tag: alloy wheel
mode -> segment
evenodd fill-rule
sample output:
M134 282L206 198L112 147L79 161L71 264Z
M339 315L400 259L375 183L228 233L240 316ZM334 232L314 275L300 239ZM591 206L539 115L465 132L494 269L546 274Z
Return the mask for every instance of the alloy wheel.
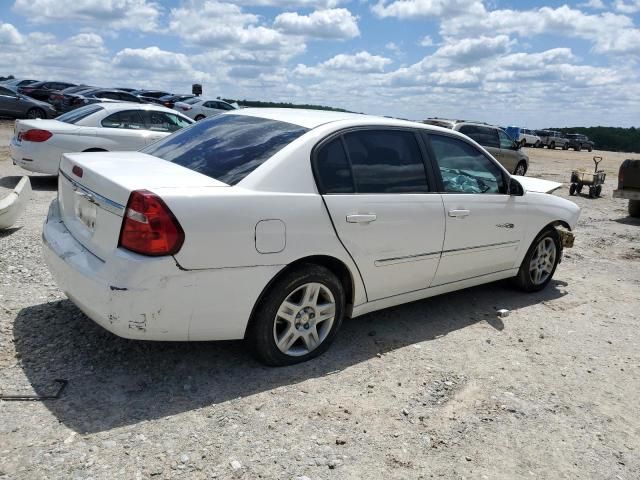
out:
M540 285L547 281L551 275L555 265L557 250L554 240L550 237L544 237L538 244L531 258L529 268L529 272L531 280L535 285Z
M280 306L276 314L273 331L274 340L279 350L286 355L295 356L302 356L311 352L320 346L328 336L334 323L336 311L336 305L334 297L329 288L320 283L307 283L297 288L287 296Z

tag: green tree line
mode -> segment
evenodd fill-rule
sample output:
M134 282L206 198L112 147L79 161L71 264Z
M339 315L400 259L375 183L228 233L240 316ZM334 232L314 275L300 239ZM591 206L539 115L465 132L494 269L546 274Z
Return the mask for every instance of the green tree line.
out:
M586 135L589 139L593 141L596 149L610 151L623 152L640 153L640 129L635 127L625 128L597 126L597 127L552 128L558 130L564 133L578 133Z

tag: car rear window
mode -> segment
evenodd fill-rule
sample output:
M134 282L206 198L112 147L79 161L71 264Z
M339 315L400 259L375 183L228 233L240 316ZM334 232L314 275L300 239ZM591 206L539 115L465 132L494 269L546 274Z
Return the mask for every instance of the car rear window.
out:
M200 97L191 97L193 98L189 98L182 101L182 103L190 104L194 104L202 100Z
M74 124L83 119L103 109L103 107L96 105L88 105L68 112L57 117L56 116L56 120L71 124Z
M230 185L235 185L281 149L308 131L308 129L300 126L274 120L242 115L227 114L210 118L197 123L149 146L140 151L186 167Z

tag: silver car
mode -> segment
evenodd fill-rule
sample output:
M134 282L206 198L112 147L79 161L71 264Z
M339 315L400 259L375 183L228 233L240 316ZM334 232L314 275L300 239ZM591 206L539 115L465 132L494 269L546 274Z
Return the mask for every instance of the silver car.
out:
M464 134L471 138L483 147L503 166L511 173L517 175L525 175L528 169L529 163L528 155L521 150L521 144L513 139L501 128L485 123L460 120L449 120L437 118L424 120L424 123L452 129Z
M32 119L39 118L53 118L57 116L56 110L49 104L15 92L10 89L0 85L0 116L19 118L28 118Z

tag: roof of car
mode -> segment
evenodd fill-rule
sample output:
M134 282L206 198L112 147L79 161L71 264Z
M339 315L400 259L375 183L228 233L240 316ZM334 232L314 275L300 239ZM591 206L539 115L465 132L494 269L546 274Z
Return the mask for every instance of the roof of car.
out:
M366 124L368 119L377 123L383 122L390 125L396 125L427 126L416 122L383 117L355 113L320 110L281 108L244 108L227 112L227 114L231 114L253 116L285 122L311 129L324 124L345 120L358 120Z
M142 104L130 102L101 102L92 105L99 105L106 111L116 111L128 109L129 110L133 109L138 110L150 110L163 111L168 113L177 114L181 114L175 110L170 109L158 104Z

